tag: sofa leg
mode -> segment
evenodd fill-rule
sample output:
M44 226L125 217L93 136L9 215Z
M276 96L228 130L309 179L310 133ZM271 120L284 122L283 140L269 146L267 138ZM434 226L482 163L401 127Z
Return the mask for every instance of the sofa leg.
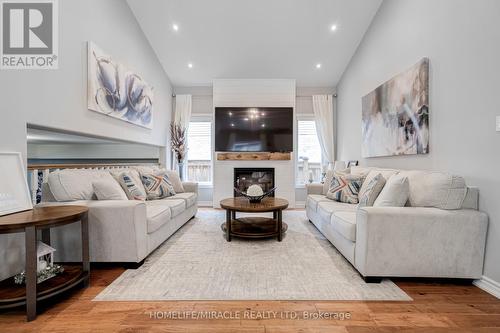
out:
M145 260L144 258L142 261L138 262L128 262L124 263L125 268L128 269L137 269L142 266Z
M363 276L363 278L366 284L367 283L381 283L382 279L381 277L375 277L367 276Z

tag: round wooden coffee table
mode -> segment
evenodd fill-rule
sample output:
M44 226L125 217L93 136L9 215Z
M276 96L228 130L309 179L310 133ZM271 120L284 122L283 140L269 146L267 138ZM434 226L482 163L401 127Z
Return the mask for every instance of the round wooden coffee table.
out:
M232 236L247 238L264 238L277 236L278 241L281 241L283 235L286 231L288 227L286 223L282 222L282 211L287 208L289 204L286 199L270 197L266 197L259 203L250 203L248 199L243 197L237 197L233 198L228 198L220 201L220 206L226 210L226 222L220 226L225 233L227 241L231 241ZM273 212L273 218L256 216L236 218L236 212L255 213Z

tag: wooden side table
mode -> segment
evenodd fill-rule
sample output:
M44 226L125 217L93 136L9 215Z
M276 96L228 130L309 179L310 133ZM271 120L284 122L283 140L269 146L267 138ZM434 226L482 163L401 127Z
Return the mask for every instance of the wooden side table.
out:
M43 300L56 295L83 282L84 287L88 286L90 273L89 254L88 208L84 206L65 205L63 206L56 206L38 207L31 210L0 217L0 234L25 232L26 264L25 263L26 280L25 287L15 284L13 277L0 282L0 309L8 308L26 305L27 321L36 320L37 312L36 308L38 300ZM82 265L63 265L64 272L37 285L37 231L41 229L42 241L50 246L50 228L69 224L81 221L82 257Z

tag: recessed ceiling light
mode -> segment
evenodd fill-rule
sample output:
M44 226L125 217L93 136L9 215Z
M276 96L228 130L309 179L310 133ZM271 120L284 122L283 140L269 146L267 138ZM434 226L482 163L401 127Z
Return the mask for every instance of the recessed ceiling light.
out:
M335 24L331 25L330 30L332 31L336 31L337 30L337 26L338 25Z
M231 123L230 126L233 127L235 126L234 123Z
M174 31L178 31L179 30L179 26L178 25L174 23L173 25L172 23L172 28Z
M193 68L193 64L192 63L188 63L187 67L188 65L188 68Z
M265 124L261 124L261 127L265 127Z
M232 116L232 112L228 112L228 115L231 116Z
M320 69L322 65L320 64L322 63L317 63L315 67L317 68L315 69Z

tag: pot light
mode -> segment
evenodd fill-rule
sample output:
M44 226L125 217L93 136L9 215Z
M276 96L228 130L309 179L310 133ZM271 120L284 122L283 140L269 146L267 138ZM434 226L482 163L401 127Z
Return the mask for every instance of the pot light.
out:
M233 123L231 123L230 126L233 127L236 125Z
M317 68L315 69L320 69L322 67L321 63L317 63L315 67Z
M178 25L174 23L173 25L172 23L172 28L174 31L178 31L179 30L179 26Z
M337 30L337 28L338 28L336 24L332 24L334 25L331 25L330 29L332 32Z
M264 128L265 126L265 124L261 124L261 127Z
M188 65L188 68L191 68L189 69L193 68L193 64L192 63L188 63L187 67Z

